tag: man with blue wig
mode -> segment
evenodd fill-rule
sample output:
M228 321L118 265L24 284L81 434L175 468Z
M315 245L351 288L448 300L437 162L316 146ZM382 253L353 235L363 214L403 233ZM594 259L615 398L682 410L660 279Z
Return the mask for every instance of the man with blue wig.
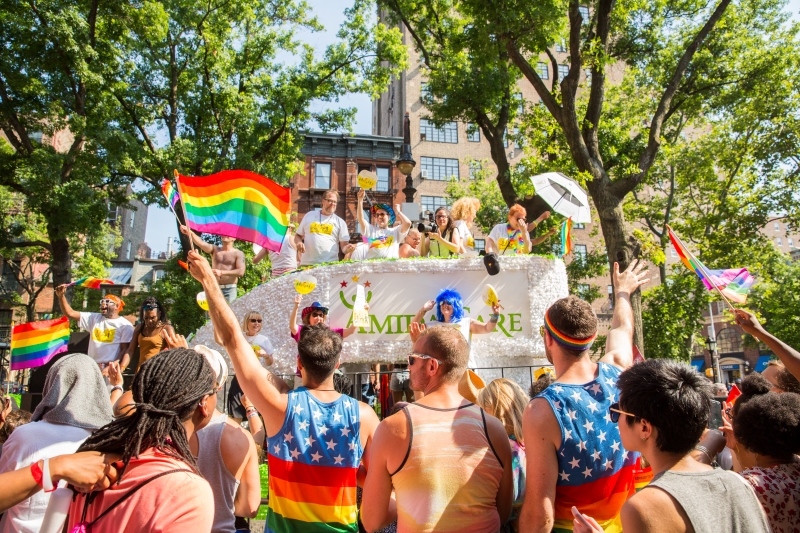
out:
M492 312L488 323L484 323L466 316L464 311L462 297L457 291L450 289L444 289L439 294L436 299L427 301L415 315L411 322L423 322L425 314L434 309L436 319L425 322L427 328L439 326L456 328L462 333L470 344L472 334L483 334L493 332L498 324L500 307L499 303L492 306ZM471 350L467 368L474 370L477 366Z

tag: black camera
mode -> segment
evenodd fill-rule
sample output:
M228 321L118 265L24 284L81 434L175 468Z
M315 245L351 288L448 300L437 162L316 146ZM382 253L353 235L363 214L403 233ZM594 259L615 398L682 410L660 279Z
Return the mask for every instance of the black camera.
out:
M435 233L438 232L438 228L434 221L434 214L430 211L426 211L426 213L429 224L421 223L418 224L417 228L420 233L424 233L426 234L431 232Z

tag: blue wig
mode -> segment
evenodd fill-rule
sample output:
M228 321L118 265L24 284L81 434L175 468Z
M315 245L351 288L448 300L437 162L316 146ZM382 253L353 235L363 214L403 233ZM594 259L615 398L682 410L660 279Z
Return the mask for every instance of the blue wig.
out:
M464 312L462 302L462 298L460 294L454 290L448 289L443 289L436 299L436 305L435 305L437 321L441 322L445 322L444 318L441 312L440 307L441 303L447 303L453 307L453 314L451 318L451 322L456 322L460 320L464 317Z

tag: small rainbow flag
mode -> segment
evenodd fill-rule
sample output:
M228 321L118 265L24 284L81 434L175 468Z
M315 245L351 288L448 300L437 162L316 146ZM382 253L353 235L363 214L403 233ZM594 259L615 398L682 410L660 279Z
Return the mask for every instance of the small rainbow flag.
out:
M750 274L747 268L716 270L710 270L698 259L691 254L676 234L668 227L668 234L672 244L684 265L698 276L708 290L712 290L716 287L730 301L742 304L746 302L747 294L755 282L755 278Z
M89 276L81 278L67 285L68 286L78 286L84 288L99 289L101 285L115 285L114 281L109 279L103 279Z
M180 198L180 197L177 191L169 180L165 178L161 184L162 192L172 209L174 210L175 206Z
M562 223L561 229L562 257L570 253L572 248L571 231L573 223L570 217Z
M70 334L68 317L64 316L59 319L27 323L16 326L12 329L11 346L11 357L10 370L18 370L37 367L46 364L54 356L67 350Z
M200 232L232 237L257 244L278 253L288 228L291 205L291 190L253 172L242 170L228 170L207 176L197 177L179 176L177 180L179 193L185 209L187 224L190 228Z

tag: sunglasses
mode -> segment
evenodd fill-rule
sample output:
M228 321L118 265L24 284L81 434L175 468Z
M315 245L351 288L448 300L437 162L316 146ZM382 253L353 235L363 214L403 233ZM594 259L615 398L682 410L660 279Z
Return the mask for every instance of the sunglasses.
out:
M437 215L436 217L437 219L442 218L446 219L449 218L447 215Z
M116 305L116 304L113 300L107 299L101 299L100 301L100 305L104 305L102 304L109 305Z
M262 319L257 319L251 318L249 321L252 323L262 323Z
M149 305L143 305L143 310L155 310L159 309L159 306L157 305L151 305L147 304Z
M387 217L389 216L388 213L382 212L378 212L377 214L376 212L374 216L379 217Z
M310 315L312 317L320 317L324 318L325 316L325 314L321 312L317 311L315 312L311 312Z
M423 359L429 359L436 362L437 366L442 363L439 360L431 356L425 354L413 353L413 352L408 354L408 366L410 367L414 365L414 362L416 358Z
M623 411L619 409L620 405L617 401L609 406L609 410L611 421L617 424L620 417L620 413L630 417L637 418L637 416L631 413Z

